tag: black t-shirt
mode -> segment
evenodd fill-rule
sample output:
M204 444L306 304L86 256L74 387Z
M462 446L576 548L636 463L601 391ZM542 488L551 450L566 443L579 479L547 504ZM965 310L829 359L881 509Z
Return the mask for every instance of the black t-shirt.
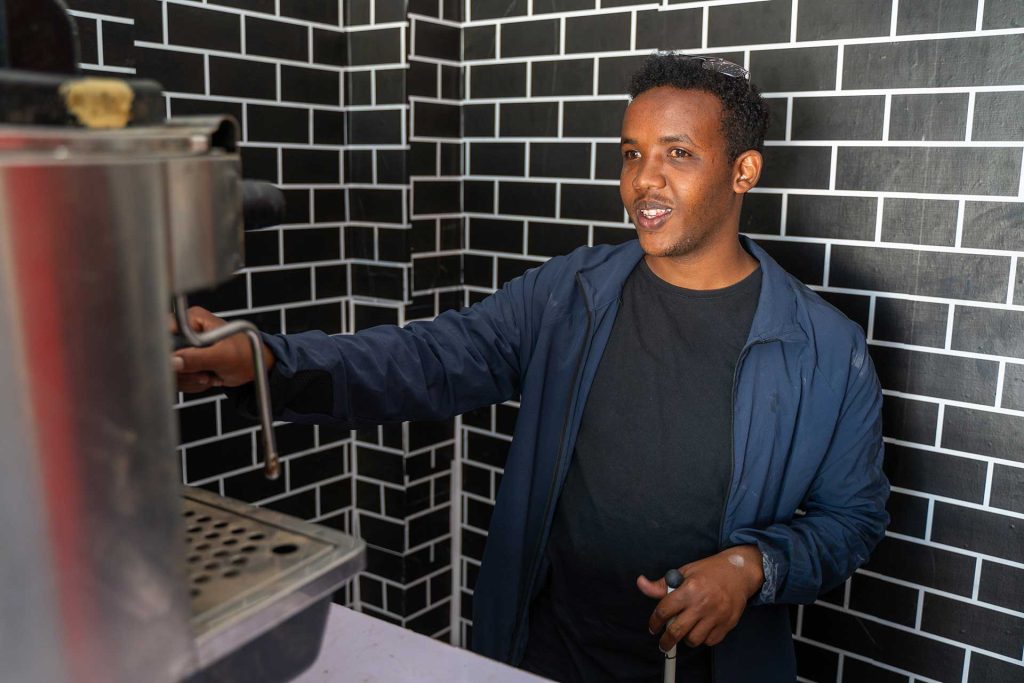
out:
M643 595L634 584L639 573L655 580L668 570L712 555L719 551L719 535L732 465L732 390L736 363L747 338L761 286L760 269L728 288L705 291L681 289L658 278L642 260L625 283L619 312L587 400L573 458L557 508L546 552L551 567L547 583L531 610L531 626L524 668L560 681L661 681L664 659L646 625L657 602ZM710 657L706 648L693 649L679 647L678 681L710 680Z

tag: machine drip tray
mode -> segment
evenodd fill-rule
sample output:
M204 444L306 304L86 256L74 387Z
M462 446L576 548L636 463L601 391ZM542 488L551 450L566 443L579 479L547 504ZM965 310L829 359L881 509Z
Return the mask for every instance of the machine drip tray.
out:
M188 682L287 681L309 666L318 655L331 594L364 567L365 545L351 536L271 511L221 497L201 489L185 489L183 504L187 548L186 563L199 667Z

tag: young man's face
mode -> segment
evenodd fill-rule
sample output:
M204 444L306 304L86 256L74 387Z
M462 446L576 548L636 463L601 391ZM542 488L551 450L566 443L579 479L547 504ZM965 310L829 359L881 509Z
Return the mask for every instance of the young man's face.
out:
M733 164L729 161L721 125L721 104L715 96L705 92L662 86L641 93L627 108L622 127L620 194L625 207L636 228L641 246L646 254L653 257L675 257L688 255L726 239L734 241L740 197L733 189Z

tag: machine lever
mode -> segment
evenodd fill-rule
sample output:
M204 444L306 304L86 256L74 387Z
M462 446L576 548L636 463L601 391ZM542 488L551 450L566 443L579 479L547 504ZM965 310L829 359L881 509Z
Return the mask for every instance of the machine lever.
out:
M175 295L175 313L180 335L189 345L197 347L206 347L235 334L242 333L246 334L252 349L255 376L256 394L265 456L264 473L267 479L276 480L280 474L280 465L273 428L269 388L262 351L262 341L257 327L251 322L238 320L201 334L194 331L189 324L187 314L188 304L186 295ZM177 338L174 346L180 349Z

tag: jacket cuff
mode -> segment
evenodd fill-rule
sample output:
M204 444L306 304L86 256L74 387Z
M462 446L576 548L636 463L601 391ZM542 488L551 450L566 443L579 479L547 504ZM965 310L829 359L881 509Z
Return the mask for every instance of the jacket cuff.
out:
M786 553L765 539L765 533L755 529L740 529L733 532L729 538L730 543L738 545L747 544L756 544L762 555L762 568L764 579L761 589L750 601L752 605L765 605L776 604L783 589L789 570L789 560Z
M754 604L766 605L775 603L785 575L785 558L781 552L765 543L758 541L757 545L762 554L762 565L764 580L761 590L754 600Z
M282 412L288 396L288 386L289 378L283 372L284 368L281 360L284 354L285 342L277 335L272 335L261 331L260 335L264 344L269 348L275 357L275 364L268 374L268 387L273 417L278 418ZM255 382L251 382L242 386L225 390L225 394L233 404L236 411L244 417L253 420L259 420L259 408L256 396Z

